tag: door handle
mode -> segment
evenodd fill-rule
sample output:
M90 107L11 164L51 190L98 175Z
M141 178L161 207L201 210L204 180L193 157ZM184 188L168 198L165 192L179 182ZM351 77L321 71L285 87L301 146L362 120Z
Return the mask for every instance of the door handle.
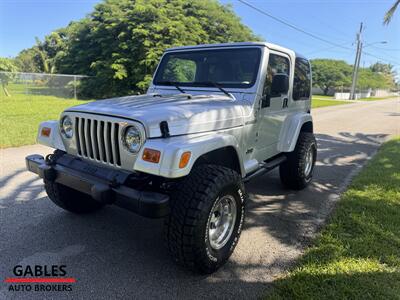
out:
M286 97L283 99L282 108L287 108L288 106L288 98Z

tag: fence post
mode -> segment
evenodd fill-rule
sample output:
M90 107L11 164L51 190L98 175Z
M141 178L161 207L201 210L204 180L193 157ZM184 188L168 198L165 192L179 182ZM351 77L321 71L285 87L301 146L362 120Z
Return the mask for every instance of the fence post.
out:
M75 101L77 99L77 95L76 80L76 76L74 76L74 97Z
M22 81L23 79L25 90L25 95L28 95L28 85L27 87L28 83L27 80L23 75L22 79L23 77Z

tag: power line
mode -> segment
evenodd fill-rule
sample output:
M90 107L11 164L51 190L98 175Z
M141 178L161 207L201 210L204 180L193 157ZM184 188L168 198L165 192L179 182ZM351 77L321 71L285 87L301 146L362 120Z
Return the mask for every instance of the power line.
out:
M399 66L400 64L399 62L394 61L382 58L367 52L363 51L362 52L362 53L368 56L373 57L380 60L390 63L395 64L397 66Z
M400 48L385 48L387 47L383 48L381 47L371 46L377 49L388 51L400 51Z
M332 26L330 22L326 22L324 19L312 14L308 13L307 13L310 18L315 20L319 23L324 25L324 26L329 28L333 31L340 34L342 37L340 38L337 36L336 40L346 41L346 39L343 39L343 36L349 38L350 38L350 34L347 32L345 32L333 26ZM352 37L351 37L352 39L354 38Z
M399 58L394 56L387 54L389 53L382 53L382 54L390 59L398 60L397 59ZM372 46L373 50L379 51L380 50L386 52L385 49L376 47L374 46Z
M305 30L281 18L275 16L271 14L266 11L259 8L244 0L238 0L238 1L247 6L272 19L293 29L304 34L309 36L313 38L334 46L334 47L329 48L328 50L336 47L344 49L353 51L353 49L340 44L338 44L312 33ZM397 65L400 63L385 59L363 51L362 53L368 56L370 56L387 62L394 63Z
M316 50L306 53L304 54L308 55L313 54L320 52L331 50L339 47L335 46L331 46L333 47L324 48ZM344 43L343 46L348 44L349 43ZM352 49L351 49L352 52L354 50ZM350 49L348 49L349 50L350 52Z
M317 40L324 42L333 46L335 46L327 49L328 50L334 48L340 48L353 51L353 49L340 44L335 43L330 41L313 33L307 31L297 26L292 24L285 20L277 17L271 14L266 11L259 8L244 0L238 0L238 1L247 6L272 19L291 28L295 30L311 37ZM394 64L399 65L399 63L394 61L382 58L367 52L363 52L363 54L391 63L396 63Z
M242 0L238 0L238 1L247 6L261 13L262 14L267 16L278 22L283 24L297 31L307 35L313 38L324 42L334 46L337 47L349 50L353 50L351 48L345 47L339 44L337 44L326 39L318 36L294 25L280 18L276 17L273 15L263 10L262 10L246 1Z

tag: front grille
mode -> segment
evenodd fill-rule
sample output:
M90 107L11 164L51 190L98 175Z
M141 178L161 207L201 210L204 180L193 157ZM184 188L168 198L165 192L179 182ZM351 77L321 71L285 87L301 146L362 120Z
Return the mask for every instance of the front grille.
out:
M121 162L119 144L119 124L114 122L102 121L88 118L76 117L75 120L75 130L78 155L83 157L118 166L121 166Z

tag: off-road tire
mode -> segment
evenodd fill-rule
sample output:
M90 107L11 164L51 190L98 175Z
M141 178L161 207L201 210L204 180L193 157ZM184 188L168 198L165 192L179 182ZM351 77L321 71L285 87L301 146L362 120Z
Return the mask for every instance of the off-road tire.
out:
M50 200L58 206L63 209L73 213L80 214L90 213L99 210L105 205L96 201L90 196L81 192L75 190L63 185L49 181L45 181L45 189Z
M293 152L287 153L287 160L281 164L279 169L280 173L280 178L283 185L291 189L300 190L304 188L309 184L312 179L314 167L316 161L317 155L317 145L316 140L313 133L305 132L300 132L297 143ZM308 151L312 151L313 155L313 161L312 165L311 170L309 174L305 174L306 155Z
M171 196L171 213L165 220L164 232L166 245L171 255L177 263L197 273L208 274L213 273L225 263L233 252L239 239L244 219L246 198L244 186L240 175L231 169L215 165L200 165L192 170L190 174L182 181ZM211 212L218 199L227 195L233 196L236 206L236 217L232 233L226 243L222 248L217 250L211 247L208 235L209 218L211 218Z

